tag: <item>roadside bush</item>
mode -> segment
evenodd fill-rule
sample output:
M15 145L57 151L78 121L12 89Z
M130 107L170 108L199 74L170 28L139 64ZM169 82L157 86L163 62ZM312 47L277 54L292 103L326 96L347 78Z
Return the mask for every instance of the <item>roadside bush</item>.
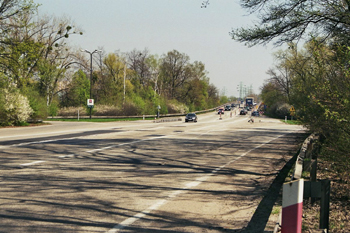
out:
M34 120L42 119L46 119L48 115L48 107L46 103L46 99L43 97L39 95L39 93L33 90L27 94L30 106L33 110L33 111L30 117Z
M184 114L188 112L189 111L189 107L184 104L179 102L175 100L171 100L166 103L166 107L168 111L168 114L173 114L177 113Z
M95 105L94 108L94 115L99 116L118 116L122 115L122 109L120 107L112 105Z
M85 108L86 107L64 107L60 109L59 108L58 115L59 116L76 116L78 115L78 111L79 111L79 115L82 116L86 116L87 114Z
M131 116L138 115L139 111L138 113L138 108L135 103L134 103L131 101L126 101L125 105L124 103L123 111L123 115L127 116Z
M49 115L52 116L57 116L59 111L58 103L56 102L52 102L48 108Z
M290 111L291 105L287 104L288 103L284 103L279 105L278 105L276 109L276 116L279 118L285 118L283 117L288 116L290 115Z
M124 115L123 111L120 107L112 105L95 105L93 109L93 115L98 116L119 116ZM58 110L58 116L77 116L79 110L79 115L81 116L85 116L89 115L89 111L90 110L85 107L65 107Z
M190 104L188 110L189 108L189 112L194 112L195 110L195 105L192 103Z
M145 108L146 104L143 98L139 96L134 96L132 99L132 101L136 107L137 109L137 114L145 114Z
M284 116L290 116L290 105L286 103L276 103L274 104L268 108L267 107L267 111L264 113L268 116L283 119L286 117Z
M4 126L7 126L20 125L27 121L27 120L33 112L33 110L30 106L28 99L24 96L20 94L17 90L10 91L7 89L2 89L0 93L0 124Z

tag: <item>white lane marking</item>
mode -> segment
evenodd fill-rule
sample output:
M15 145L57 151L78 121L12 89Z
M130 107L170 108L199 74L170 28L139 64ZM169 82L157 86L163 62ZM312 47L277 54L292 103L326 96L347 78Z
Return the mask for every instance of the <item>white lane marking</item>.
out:
M123 221L108 231L106 232L109 233L115 233L119 232L119 230L123 229L131 225L138 220L141 219L151 212L156 210L160 208L161 206L165 204L173 198L177 197L177 196L186 192L191 188L193 188L197 186L219 171L236 161L245 156L254 150L259 148L287 134L283 134L276 137L253 148L242 154L234 159L219 167L215 169L210 173L206 175L202 176L198 178L193 181L186 183L183 188L172 192L166 197L168 198L158 200L157 202L148 208Z
M157 209L164 204L169 201L165 199L161 199L151 206L143 211L137 214L132 217L125 220L123 222L116 226L112 229L107 232L110 233L115 233L124 228L132 224L136 221L144 217L152 211Z
M168 135L155 137L139 140L134 141L127 143L122 143L117 145L105 147L97 149L86 151L86 153L92 153L109 149L114 148L125 145L128 145L136 143L143 141L152 140L167 137L175 135L173 133L172 135ZM46 162L47 161L35 161L35 162L23 164L20 165L23 166L27 166L34 165L34 164ZM74 154L67 154L69 155L65 155L57 156L60 158L64 158L73 157L76 155Z
M73 157L76 155L74 154L70 154L66 155L62 155L58 157L60 158L66 158Z
M91 150L85 152L89 153L92 153L105 150L115 148L121 146L133 144L144 141L152 140L174 136L175 134L170 134L172 135L168 135L153 137L144 139L136 140L131 142L118 144L113 146L111 146L95 149ZM179 133L175 133L177 134Z
M98 130L116 129L120 129L133 127L137 126L137 123L134 124L126 125L122 127L111 127L113 126L105 127L91 128L77 129L69 130L52 132L35 134L25 134L21 135L5 136L0 136L0 139L6 138L21 137L25 137L30 136L31 138L35 136L39 136L52 134L54 136L60 135L65 133L80 132L86 132ZM146 124L141 125L143 126L152 126L155 124L153 123L148 123ZM98 123L95 125L99 124L101 123Z
M45 161L36 161L34 162L22 164L19 165L23 166L30 166L35 164L47 162Z
M70 140L78 138L84 137L87 135L82 135L84 136L73 137L63 138L59 139L47 140L32 142L22 143L4 146L0 146L0 149L4 148L11 147L23 146L33 144L39 144L48 142L52 142L66 140ZM130 127L134 127L136 125L127 125L129 126L119 127L118 128L112 127L105 127L99 128L99 130L114 129L121 129ZM57 134L59 134L71 132L80 132L83 130L67 130L65 131L61 131L55 132L53 136L57 136ZM27 135L18 135L16 136L6 136L0 137L0 139L3 138L20 137L25 136L29 136ZM46 133L38 134L31 135L31 137L42 135L52 134L51 131L50 133ZM204 127L199 128L199 130L202 130L213 126L209 125ZM157 129L166 128L163 126L159 126L155 128L151 128L152 130ZM148 123L143 125L144 126L151 126L155 124L151 123ZM91 129L87 129L84 131L93 131L97 129L95 129L89 128ZM235 122L245 120L246 118L242 119L241 119L231 122ZM177 124L179 125L174 125L177 126L183 126L183 124ZM138 131L141 129L136 129L138 130L131 130L134 131ZM216 121L216 119L212 121L212 122Z
M70 140L75 139L80 137L69 137L71 138L66 138L51 140L47 140L39 141L29 142L25 143L15 144L4 146L0 146L0 150L1 148L14 147L18 147L27 145L36 144L40 144L50 142L55 142L65 140Z

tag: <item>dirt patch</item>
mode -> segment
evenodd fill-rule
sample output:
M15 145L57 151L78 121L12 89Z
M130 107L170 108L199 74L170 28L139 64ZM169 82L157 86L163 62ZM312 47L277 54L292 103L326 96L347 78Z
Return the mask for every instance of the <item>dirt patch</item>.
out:
M349 233L350 231L350 210L350 177L347 171L342 173L336 172L332 169L333 163L319 159L318 164L317 176L318 180L328 179L331 180L331 195L329 225L329 232L340 233ZM303 204L303 214L302 233L310 233L321 232L319 228L320 212L320 200L319 200L312 204L309 199L304 199ZM279 217L282 208L281 197L281 189L273 210L271 213L265 232L273 232L273 227L280 222Z
M318 169L317 173L318 179L327 179L331 180L331 194L329 228L330 232L339 233L346 233L350 232L350 178L348 172L338 173L332 169L333 165L331 162L319 159L318 165ZM319 229L320 202L318 201L312 205L308 200L304 200L303 215L303 232L314 232Z

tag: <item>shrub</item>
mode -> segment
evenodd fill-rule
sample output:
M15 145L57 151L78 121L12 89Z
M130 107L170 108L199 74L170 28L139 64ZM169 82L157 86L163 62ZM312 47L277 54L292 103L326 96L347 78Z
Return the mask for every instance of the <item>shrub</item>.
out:
M138 108L136 104L131 101L126 101L125 105L124 103L123 111L123 115L127 116L131 116L138 115Z
M41 119L46 119L48 115L48 107L46 103L46 99L43 97L39 95L39 93L35 91L31 91L28 95L27 93L29 104L33 111L30 117L34 120Z
M266 115L273 117L279 118L284 120L285 116L290 116L290 107L292 106L286 103L276 103L274 104L268 108L267 107Z
M122 109L120 107L112 105L95 105L94 108L94 115L99 116L117 116L122 115Z
M49 107L48 109L50 117L51 116L57 116L58 112L59 112L59 108L57 103L56 102L52 102Z
M178 101L171 101L169 102L168 102L166 106L167 106L168 112L170 114L179 113L184 114L190 111L194 111L194 109L193 105L189 107L188 108L185 104L177 102Z
M82 116L86 116L87 114L85 108L86 107L66 107L59 109L58 114L60 116L76 116L78 115L78 111L79 111L79 115Z
M7 89L3 89L1 90L0 101L0 121L1 125L19 125L27 120L33 112L33 110L30 106L27 97L26 97L22 95L16 90L12 91L12 92Z
M291 105L290 105L286 103L279 105L276 110L276 113L277 117L282 118L286 117L284 116L288 116L290 115L290 111Z
M143 99L139 96L134 96L132 100L137 109L137 113L140 114L145 114L145 110L146 104L144 100L145 99Z

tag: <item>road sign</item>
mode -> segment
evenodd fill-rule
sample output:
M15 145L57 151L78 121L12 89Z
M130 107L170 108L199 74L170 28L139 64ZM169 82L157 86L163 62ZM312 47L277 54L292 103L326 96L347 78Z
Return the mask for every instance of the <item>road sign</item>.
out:
M292 106L291 105L290 111L290 115L293 116L295 115L295 108Z
M87 105L90 109L91 108L94 106L94 99L88 99L87 101Z

